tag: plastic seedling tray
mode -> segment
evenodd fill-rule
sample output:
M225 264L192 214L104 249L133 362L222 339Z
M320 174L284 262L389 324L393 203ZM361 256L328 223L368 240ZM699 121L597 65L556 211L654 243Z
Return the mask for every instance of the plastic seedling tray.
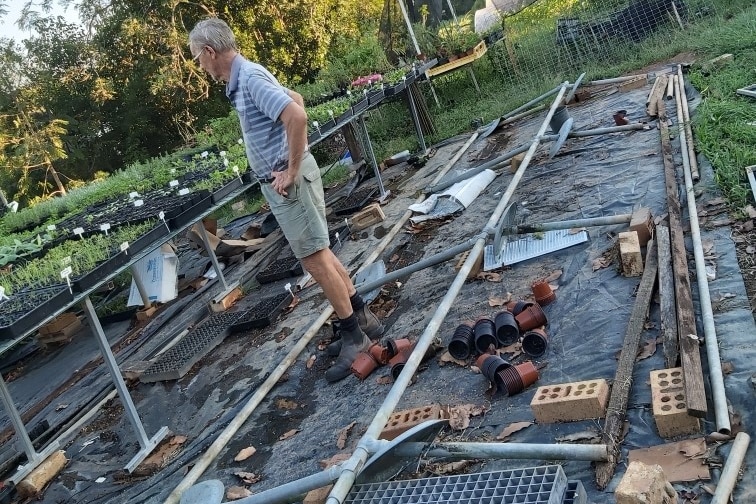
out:
M233 192L241 188L243 184L241 179L239 177L235 177L227 183L212 194L212 203L215 204L219 203L220 201L228 196Z
M0 339L13 339L21 336L35 327L41 322L63 307L74 298L66 285L59 285L51 288L27 291L15 295L1 305L0 316Z
M212 205L211 197L204 190L202 193L198 193L192 200L193 204L186 209L179 215L169 220L169 226L173 229L178 229L194 222L201 213Z
M333 207L335 215L339 216L352 214L360 210L368 203L378 190L377 187L371 186L367 186L358 189L347 197L336 202Z
M101 263L85 275L73 281L73 290L80 293L95 287L105 278L110 274L128 262L131 257L124 252L120 251Z
M357 116L368 109L369 103L367 98L364 98L352 106L352 111L354 116Z
M384 92L385 96L390 96L395 95L401 93L405 89L406 85L404 81L400 81L391 86L385 88Z
M161 221L155 225L155 227L138 238L129 244L128 254L133 257L135 255L150 246L157 245L157 241L168 234L168 231L165 225Z
M238 319L230 328L231 333L243 332L258 328L263 328L272 324L276 319L282 310L289 306L292 300L292 296L287 291L280 294L263 299L251 308Z
M279 256L264 270L257 274L256 278L259 283L262 284L270 283L282 279L302 275L303 271L300 261L292 256L282 258Z
M384 89L378 89L368 92L368 102L371 107L377 104L384 99Z

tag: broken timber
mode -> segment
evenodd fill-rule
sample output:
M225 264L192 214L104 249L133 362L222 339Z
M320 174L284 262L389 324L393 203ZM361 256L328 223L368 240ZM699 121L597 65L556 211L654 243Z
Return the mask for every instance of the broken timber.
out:
M619 447L626 413L629 394L631 388L633 369L637 354L657 274L657 252L653 239L647 248L646 265L637 291L635 303L627 327L609 400L606 419L602 436L602 442L607 445L608 458L606 462L599 462L596 466L596 481L598 488L603 490L611 480L618 462L620 451Z
M669 228L663 225L656 225L656 239L658 250L658 269L661 324L661 330L663 338L663 350L666 368L677 367L677 361L679 356L678 341L678 332L676 316L676 306L671 254Z
M647 101L646 108L647 115L651 117L656 117L658 114L658 100L663 97L666 89L668 76L666 74L657 76Z
M697 417L705 417L707 410L707 404L695 318L683 231L677 181L667 122L666 106L663 100L658 101L659 124L665 173L665 181L667 197L671 243L671 251L677 307L677 319L679 346L687 401L688 413Z

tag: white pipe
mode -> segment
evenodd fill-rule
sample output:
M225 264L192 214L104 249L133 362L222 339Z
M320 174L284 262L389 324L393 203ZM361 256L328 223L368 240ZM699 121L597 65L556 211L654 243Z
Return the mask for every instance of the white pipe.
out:
M587 83L586 85L591 86L603 85L610 84L621 83L635 80L643 77L647 77L647 74L639 74L637 75L633 75L613 78L598 80L594 80Z
M688 154L692 177L694 181L698 181L700 177L697 160L695 152L690 115L687 100L687 96L684 83L685 83L681 65L678 65L678 69L677 71L679 83L679 88L681 99L686 135L686 146L688 150Z
M678 78L674 75L675 95L683 164L688 212L695 259L696 281L698 287L704 331L704 338L709 369L709 375L714 405L715 419L718 432L725 434L729 434L731 430L719 350L707 277L706 268L695 199L693 183L686 145L686 137L681 102L680 83Z
M429 448L427 443L413 442L404 442L392 452L397 456L422 456L426 458L472 459L517 459L540 460L561 460L606 461L608 457L608 446L603 444L550 444L495 442L486 443L482 442L449 442L435 443Z
M733 490L748 447L750 442L750 436L744 432L740 432L736 436L728 457L717 485L716 490L711 500L711 504L728 504L730 501L730 496Z
M483 250L486 239L480 238L471 251L417 342L415 348L404 367L366 431L349 460L342 464L342 473L330 493L326 504L341 504L348 494L355 481L356 476L364 465L370 453L365 440L373 440L377 439L412 378L427 350L436 337L442 323L465 282L469 273ZM569 83L565 82L549 110L522 163L514 175L507 189L483 230L492 233L506 208L516 188L540 143L557 106L561 103Z
M418 55L422 54L417 41L412 25L408 16L407 10L404 4L404 0L397 0L400 6L405 22L416 52ZM425 56L430 56L429 54Z
M314 336L333 313L333 308L329 305L307 331L255 393L248 401L242 409L202 456L167 498L164 504L178 504L182 493L195 483L247 419L293 363ZM364 269L376 259L386 248L412 214L408 210L376 247L372 254L365 260L360 270ZM434 183L441 179L470 146L478 136L477 131L470 138L447 164L442 169L434 179ZM418 198L418 203L423 201L424 195Z

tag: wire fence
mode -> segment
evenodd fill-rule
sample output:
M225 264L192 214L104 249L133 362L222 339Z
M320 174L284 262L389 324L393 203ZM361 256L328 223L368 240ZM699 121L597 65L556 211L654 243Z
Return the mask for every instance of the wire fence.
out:
M502 17L504 37L488 48L489 59L505 84L514 85L536 81L554 84L587 69L599 69L610 63L631 60L641 44L654 46L668 44L697 24L711 22L718 17L729 16L747 6L748 2L733 0L624 0L602 1L572 0L539 0L516 12Z

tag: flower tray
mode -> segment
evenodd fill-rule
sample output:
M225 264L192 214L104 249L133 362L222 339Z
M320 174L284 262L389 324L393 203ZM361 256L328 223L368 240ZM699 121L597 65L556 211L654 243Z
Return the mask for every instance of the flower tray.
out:
M378 104L384 98L385 94L383 89L379 89L368 92L368 106L372 107Z
M251 308L232 324L229 329L230 333L244 332L253 329L266 327L272 324L276 319L282 310L291 305L292 297L287 291L280 294L265 298Z
M128 253L131 257L148 248L153 248L158 245L157 241L168 234L168 230L163 222L159 222L150 230L129 244Z
M340 216L352 214L362 209L372 198L378 190L375 186L366 186L365 187L359 188L347 197L336 202L333 207L335 215Z
M206 210L209 209L212 204L212 197L210 196L208 191L201 191L194 194L190 201L181 207L184 209L181 214L169 220L169 226L173 229L179 229L192 223Z
M234 177L230 181L213 193L211 197L213 204L218 204L222 200L229 196L232 192L239 190L243 184L242 180L238 177Z
M401 93L405 89L406 85L405 81L400 81L395 84L384 89L384 94L386 97L395 95Z
M88 273L77 279L72 282L74 292L82 293L92 288L96 287L109 275L124 265L130 260L130 256L125 251L120 251L101 263Z
M35 328L60 309L72 301L73 297L67 286L60 285L50 288L23 292L11 297L11 299L0 304L0 340L18 338Z
M368 98L364 98L352 106L352 112L354 116L357 116L364 112L368 109L369 103Z
M261 284L269 283L286 278L303 275L303 269L299 260L292 256L288 256L283 258L279 257L272 262L266 269L258 273L256 276L257 281Z
M348 122L352 119L353 115L352 109L350 108L340 115L336 120L337 125L343 126L344 124Z

